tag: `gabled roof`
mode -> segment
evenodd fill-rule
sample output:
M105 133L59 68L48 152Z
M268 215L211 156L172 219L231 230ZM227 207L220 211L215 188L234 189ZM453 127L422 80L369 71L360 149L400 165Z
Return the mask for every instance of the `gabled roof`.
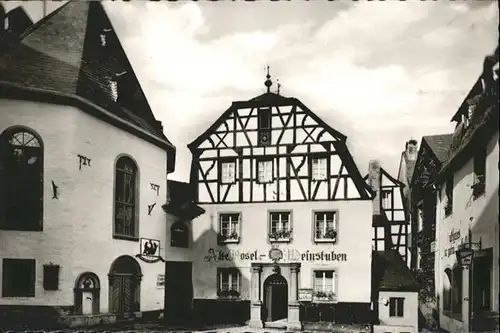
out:
M119 118L123 122L129 125L127 129L136 135L138 131L158 145L175 153L175 148L164 135L161 124L155 118L125 52L101 3L96 1L85 1L71 0L29 28L21 37L21 41L0 55L0 93L10 98L31 99L52 96L58 96L83 102L104 113L110 113L110 117ZM109 82L125 71L128 78L127 84L129 89L123 101L116 102ZM101 38L105 34L106 42L103 46Z
M346 136L334 129L326 123L299 100L296 98L285 97L271 92L266 92L247 101L239 101L233 102L231 106L205 131L189 144L188 147L191 150L196 149L206 137L210 135L214 131L236 110L242 108L255 108L265 106L274 106L297 105L310 117L315 120L318 124L328 131L331 135L341 141L346 141Z
M419 292L419 285L411 273L408 267L397 250L386 250L384 251L372 251L372 279L373 287L378 291Z
M425 141L441 165L445 163L448 158L448 154L452 141L453 134L441 134L437 135L423 136L422 141L423 142Z

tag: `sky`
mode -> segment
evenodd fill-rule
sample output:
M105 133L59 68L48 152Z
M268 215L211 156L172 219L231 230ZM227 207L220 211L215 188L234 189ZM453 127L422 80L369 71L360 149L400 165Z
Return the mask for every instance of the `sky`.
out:
M362 174L367 173L369 160L377 158L388 172L397 177L401 153L407 140L414 139L420 142L423 135L452 133L454 126L450 120L481 73L484 57L494 51L498 40L498 3L493 1L339 1L245 1L153 2L129 1L104 2L105 7L157 119L163 122L165 134L177 147L176 171L169 178L189 182L191 155L186 146L209 127L234 101L250 99L265 92L265 68L268 64L275 88L279 78L282 95L297 98L331 126L347 136L347 144ZM7 10L22 4L35 22L42 17L42 1L10 1L4 3ZM49 1L47 5L48 13L63 3Z

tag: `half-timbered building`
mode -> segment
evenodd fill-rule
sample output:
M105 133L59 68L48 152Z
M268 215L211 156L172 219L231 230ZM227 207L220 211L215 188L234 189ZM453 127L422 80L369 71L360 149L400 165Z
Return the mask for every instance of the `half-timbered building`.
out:
M85 325L111 322L148 313L160 314L164 303L164 290L156 287L166 268L160 260L165 257L167 230L165 214L161 207L166 202L167 174L174 171L175 148L165 136L160 122L156 120L105 10L100 2L70 1L30 27L16 44L0 55L0 325L30 325L37 329L63 322L69 325Z
M195 251L193 280L195 308L212 320L250 320L250 325L263 326L282 325L291 328L300 327L300 321L368 321L370 310L372 193L359 171L346 145L346 136L328 125L297 98L283 96L270 91L271 82L268 74L266 82L267 92L250 100L234 102L208 129L189 145L192 155L191 181L197 190L197 203L207 212L192 223Z
M447 160L453 134L441 134L439 135L431 135L422 137L410 183L409 208L412 223L410 237L410 252L411 256L410 265L412 271L420 284L419 305L424 321L422 325L429 329L437 329L437 306L435 294L435 283L434 279L435 269L435 262L434 257L436 234L436 219L437 191L433 183L437 174Z
M409 230L409 223L406 205L403 192L404 184L394 178L385 170L380 165L379 161L370 161L369 173L365 179L376 195L373 201L373 234L372 243L374 251L396 250L401 256L404 262L408 262L408 248L407 241Z

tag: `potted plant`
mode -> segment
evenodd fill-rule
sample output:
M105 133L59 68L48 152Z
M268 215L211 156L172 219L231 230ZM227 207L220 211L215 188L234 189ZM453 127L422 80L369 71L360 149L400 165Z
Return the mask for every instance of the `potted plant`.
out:
M231 290L223 290L218 292L218 297L225 298L238 298L240 297L240 293L237 291L233 289L229 289Z
M332 228L327 228L326 232L324 233L323 238L328 239L336 240L337 232Z
M218 242L219 244L224 243L230 241L237 241L239 237L237 232L236 231L232 231L232 232L228 234L220 233L218 235Z
M276 241L283 240L287 240L291 239L291 234L292 236L293 229L282 229L272 232L269 233L269 238L272 240Z
M314 295L317 300L324 301L331 301L335 300L335 295L333 292L317 291L314 294Z

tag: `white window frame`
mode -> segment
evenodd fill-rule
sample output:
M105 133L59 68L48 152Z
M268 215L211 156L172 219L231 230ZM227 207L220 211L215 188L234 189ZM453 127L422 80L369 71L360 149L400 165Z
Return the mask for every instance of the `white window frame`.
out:
M285 211L272 211L274 212L269 212L269 233L272 233L273 229L273 221L275 221L272 217L278 215L279 217L277 221L277 225L276 230L278 231L282 230L284 231L288 231L291 233L293 229L292 226L292 216L291 212ZM290 237L282 237L276 240L270 239L271 242L282 241L288 241L292 237L288 236ZM288 221L287 226L288 226L285 230L283 221L285 221L286 220L282 217L286 215Z
M260 184L265 184L272 183L274 180L273 160L271 159L259 159L261 160L257 160L257 182Z
M338 211L315 211L314 214L314 240L317 242L335 242L338 236ZM328 228L328 222L331 220L327 219L329 214L333 214L333 229L337 234L335 238L318 237L319 223L321 221L323 222L322 235L325 235ZM320 221L318 218L320 214L324 214L324 218Z
M220 164L221 172L220 170L221 182L223 184L234 184L236 181L236 161L222 161Z
M230 236L233 232L237 234L237 237L234 239L227 239L223 241L224 243L239 242L240 235L241 221L241 213L234 212L232 213L220 213L219 216L219 234L227 236ZM226 218L230 218L227 222L228 226L228 231L227 233L223 233L223 220ZM233 221L233 217L237 214L237 219Z
M235 289L232 288L234 280L236 280L236 290L240 295L241 293L241 273L235 268L219 268L217 271L218 287L217 289L218 293L226 291L228 292ZM227 285L227 289L223 289L223 277L227 277L228 284Z
M328 161L327 157L313 157L311 163L311 179L314 181L318 181L325 180L327 179Z
M313 292L315 296L318 291L329 295L333 298L328 300L332 301L333 301L337 295L337 271L333 269L318 269L313 271ZM321 278L322 284L321 288L317 288L316 282L317 280L316 273L323 273ZM325 276L329 273L333 274L332 275L331 282L331 290L327 290L326 285L327 285L326 281L329 279ZM323 301L327 300L322 297L313 296L316 300Z

